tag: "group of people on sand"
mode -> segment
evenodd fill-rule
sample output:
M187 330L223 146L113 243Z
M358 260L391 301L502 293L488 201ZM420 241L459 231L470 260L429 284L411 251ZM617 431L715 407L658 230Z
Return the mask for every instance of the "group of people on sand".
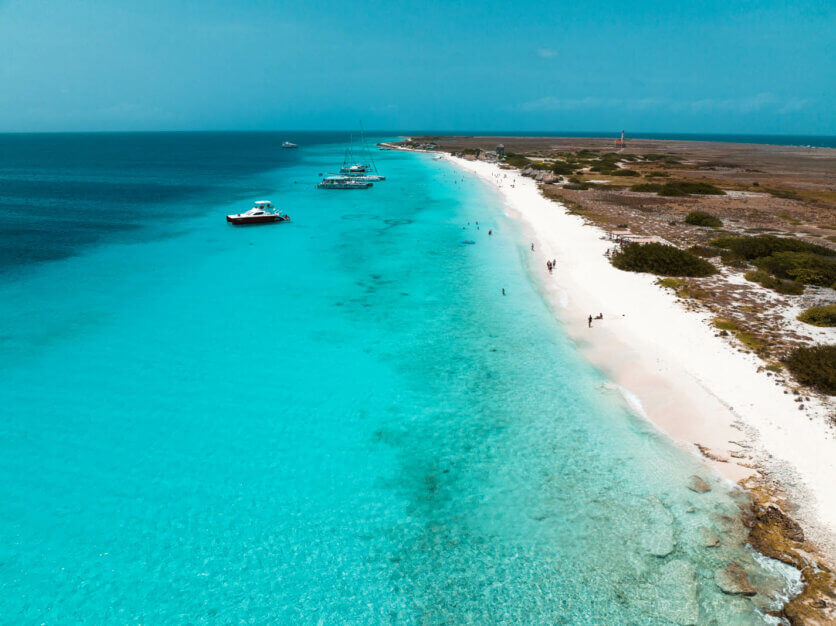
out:
M598 315L594 317L590 314L588 318L588 327L591 328L592 326L593 319L596 320L603 320L603 315L604 314L600 313Z
M556 260L547 260L546 265L547 269L551 274L553 271L556 267Z

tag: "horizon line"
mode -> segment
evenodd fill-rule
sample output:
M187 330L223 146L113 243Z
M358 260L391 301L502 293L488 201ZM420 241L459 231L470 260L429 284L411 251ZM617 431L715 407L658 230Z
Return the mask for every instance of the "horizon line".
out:
M527 133L537 136L592 138L601 138L594 135L620 136L621 131L595 130L572 131L568 130L520 130L506 129L493 131L480 129L386 129L365 129L364 134L392 134L430 136L480 136L489 137L514 136L525 137ZM0 135L95 134L178 134L219 133L354 133L359 131L352 128L322 129L302 129L284 128L279 129L196 129L136 130L0 130ZM821 137L836 138L836 134L816 133L809 132L803 133L722 132L716 131L694 132L690 131L631 131L625 136L637 138L641 135L726 136L741 137Z

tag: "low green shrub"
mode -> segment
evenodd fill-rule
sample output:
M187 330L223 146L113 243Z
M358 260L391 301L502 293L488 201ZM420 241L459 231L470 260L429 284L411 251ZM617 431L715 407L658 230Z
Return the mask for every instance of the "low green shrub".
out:
M675 293L677 297L684 299L694 299L699 300L707 298L709 293L694 283L694 281L685 280L678 278L667 277L665 278L658 278L655 282L661 286L672 289Z
M660 196L679 197L686 196L694 194L699 195L725 195L724 191L712 185L705 183L690 181L680 181L670 181L663 183L642 183L631 186L631 191L642 192L655 192Z
M798 382L812 387L829 395L836 395L836 345L819 345L821 346L803 347L795 348L783 361Z
M747 259L752 259L769 256L776 252L792 251L797 252L806 252L826 256L836 256L836 251L798 239L787 237L780 237L773 235L760 235L756 236L726 237L716 238L709 243L713 246L730 250Z
M762 191L764 191L775 197L785 199L789 199L798 200L802 199L799 194L791 190L783 189L766 188Z
M748 263L746 259L733 252L725 250L721 252L720 257L722 263L726 266L741 269L748 267Z
M785 295L801 295L804 291L804 285L798 283L793 281L781 280L762 270L747 271L744 275L745 279L759 284L764 287Z
M800 283L828 287L832 286L836 287L836 259L807 252L776 252L769 256L753 259L751 263L758 268L768 272L779 278L794 280Z
M571 174L575 171L575 168L570 164L560 160L557 160L552 163L551 167L551 171L555 173L555 174L567 176Z
M663 185L660 183L640 183L631 186L629 190L636 192L658 192L662 189Z
M691 211L685 218L685 223L698 226L709 227L722 227L722 221L718 218L710 214L703 211Z
M662 190L660 191L660 195L672 196L689 195L725 195L724 191L708 183L689 181L671 181L663 184Z
M797 319L808 324L821 327L836 327L836 304L830 304L828 305L816 306L808 308L797 316Z
M527 158L522 155L517 154L513 153L508 153L505 158L505 163L514 167L520 168L524 168L531 165L531 161Z
M709 262L695 255L671 245L656 243L646 244L628 244L612 255L612 262L614 266L625 271L642 272L648 272L663 276L683 276L698 277L711 275L718 272L717 268Z
M640 176L640 173L637 171L629 169L619 169L612 172L612 175L617 176Z
M644 154L643 157L646 161L667 163L671 163L673 164L681 162L681 159L669 155L659 154Z
M720 249L714 247L701 245L694 245L687 249L687 251L698 256L705 258L709 258L714 257L720 255L721 251Z
M737 323L731 320L724 318L717 317L712 322L715 327L721 330L732 331L738 331L739 329Z

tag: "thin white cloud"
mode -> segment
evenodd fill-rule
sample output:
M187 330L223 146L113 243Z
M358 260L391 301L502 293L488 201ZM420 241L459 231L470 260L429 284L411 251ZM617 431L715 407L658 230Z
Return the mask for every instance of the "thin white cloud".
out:
M783 114L796 112L801 110L814 101L810 99L790 98L777 112Z
M664 104L664 100L654 98L632 99L588 97L576 99L546 97L525 103L519 107L524 111L574 110L585 108L618 108L636 110L644 110L657 107Z
M559 54L557 50L550 48L541 47L537 49L537 55L542 58L547 59L555 58Z
M742 114L753 113L760 111L772 111L781 114L797 112L810 104L811 100L799 98L782 99L770 93L761 93L756 95L724 99L708 98L688 101L665 98L602 98L598 97L570 98L546 97L526 102L518 106L520 110L532 112L543 111L565 111L583 109L620 109L637 111L650 110L666 110L696 114L714 112L725 112Z

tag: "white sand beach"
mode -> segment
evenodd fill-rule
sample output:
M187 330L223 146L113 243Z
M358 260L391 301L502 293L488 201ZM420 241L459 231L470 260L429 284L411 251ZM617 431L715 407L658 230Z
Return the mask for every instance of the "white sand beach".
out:
M615 269L603 254L612 244L603 239L604 233L541 194L535 181L512 170L504 170L491 163L447 157L456 166L473 173L495 186L503 198L509 216L519 219L536 248L531 271L542 272L542 286L561 320L587 357L624 389L627 400L675 441L699 455L729 479L736 482L752 474L756 467L788 495L796 517L808 536L836 562L836 437L826 424L820 404L805 412L800 411L793 395L757 368L764 364L751 354L741 352L730 342L716 335L707 315L686 310L669 291L656 284L656 276L625 272ZM604 318L588 329L587 316L602 313ZM545 268L546 259L557 259L556 271L550 275Z

